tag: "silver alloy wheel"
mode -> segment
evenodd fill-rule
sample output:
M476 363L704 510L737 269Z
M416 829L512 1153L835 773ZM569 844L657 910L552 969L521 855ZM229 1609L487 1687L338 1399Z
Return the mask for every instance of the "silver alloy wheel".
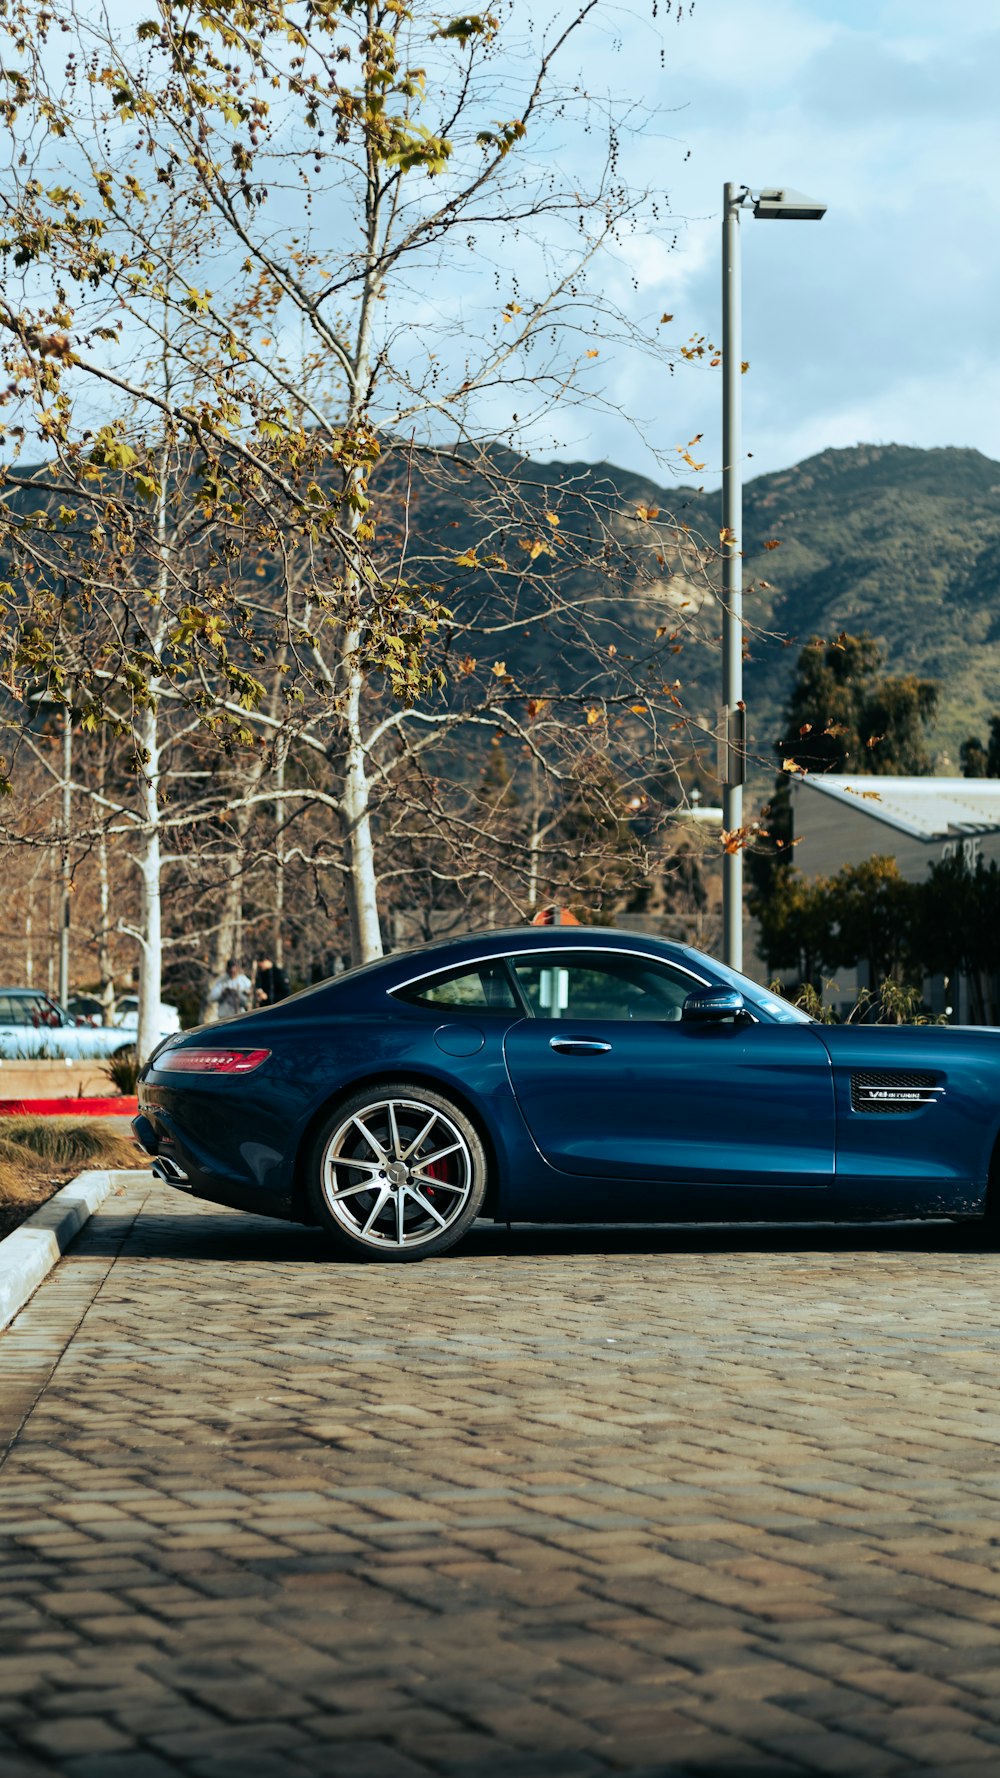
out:
M352 1240L381 1250L412 1250L434 1240L458 1221L469 1199L476 1174L468 1142L452 1119L438 1108L413 1098L379 1098L351 1114L333 1131L322 1153L321 1176L323 1197L334 1219Z

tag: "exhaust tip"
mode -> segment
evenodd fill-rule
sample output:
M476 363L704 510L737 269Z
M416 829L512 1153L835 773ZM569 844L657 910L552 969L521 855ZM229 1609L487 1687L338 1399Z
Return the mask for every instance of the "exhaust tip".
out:
M171 1158L160 1155L153 1162L152 1171L154 1176L173 1185L185 1185L189 1183L187 1173Z

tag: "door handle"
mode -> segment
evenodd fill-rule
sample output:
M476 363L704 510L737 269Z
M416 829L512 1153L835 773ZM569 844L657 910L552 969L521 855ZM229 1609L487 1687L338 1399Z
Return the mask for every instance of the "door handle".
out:
M610 1052L613 1046L608 1042L578 1037L553 1037L550 1041L550 1048L555 1051L570 1055L584 1055Z

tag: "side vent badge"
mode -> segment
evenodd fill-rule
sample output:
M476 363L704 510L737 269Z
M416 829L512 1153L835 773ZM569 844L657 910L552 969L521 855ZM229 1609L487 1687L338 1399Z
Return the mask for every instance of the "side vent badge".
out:
M911 1113L935 1104L945 1093L945 1087L937 1083L937 1076L924 1072L869 1070L852 1072L851 1081L851 1105L853 1111L878 1115Z

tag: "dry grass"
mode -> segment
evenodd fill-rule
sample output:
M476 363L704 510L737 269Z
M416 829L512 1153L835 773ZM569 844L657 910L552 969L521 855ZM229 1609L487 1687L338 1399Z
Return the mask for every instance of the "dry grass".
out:
M132 1138L103 1127L103 1119L92 1119L11 1117L0 1120L0 1237L8 1233L74 1175L86 1168L124 1168L140 1166L145 1162Z

